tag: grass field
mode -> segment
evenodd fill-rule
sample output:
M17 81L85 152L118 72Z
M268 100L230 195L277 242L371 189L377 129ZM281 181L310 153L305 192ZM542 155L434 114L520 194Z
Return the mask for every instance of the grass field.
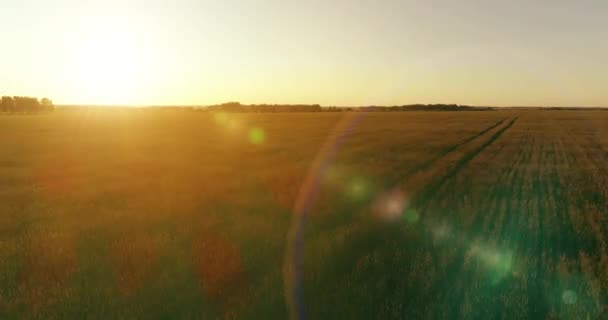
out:
M597 111L515 111L457 112L227 114L185 111L60 109L49 115L0 115L0 319L201 319L283 319L290 315L316 319L601 319L608 314L608 251L607 247L608 147L608 113Z

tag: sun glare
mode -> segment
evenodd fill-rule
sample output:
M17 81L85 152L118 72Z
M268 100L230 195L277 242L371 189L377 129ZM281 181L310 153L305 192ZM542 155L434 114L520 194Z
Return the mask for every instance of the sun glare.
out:
M137 42L130 38L128 34L115 29L101 29L90 33L76 45L72 62L72 72L75 83L74 87L78 88L84 101L96 104L132 104L141 99L147 79L150 77L149 68L145 68L145 57L148 53L138 46Z

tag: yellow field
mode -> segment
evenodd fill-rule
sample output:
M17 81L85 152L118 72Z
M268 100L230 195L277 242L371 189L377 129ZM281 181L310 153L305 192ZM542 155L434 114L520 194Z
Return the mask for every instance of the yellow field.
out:
M608 313L607 197L608 187L608 113L600 111L529 111L225 114L187 111L67 108L40 115L0 115L0 318L22 319L59 318L225 318L249 318L370 319L598 319Z

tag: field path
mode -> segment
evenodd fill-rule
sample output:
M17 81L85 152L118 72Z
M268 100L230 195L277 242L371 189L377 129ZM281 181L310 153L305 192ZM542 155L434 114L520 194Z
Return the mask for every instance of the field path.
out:
M601 319L608 310L608 200L608 139L603 140L601 123L592 126L594 115L558 112L516 112L500 115L491 124L441 149L424 161L409 167L391 166L386 180L391 182L379 194L404 196L406 204L398 221L375 216L376 204L388 198L375 196L368 207L348 216L355 218L345 225L337 225L332 230L337 236L336 246L327 250L331 255L309 279L308 296L312 305L339 305L342 298L357 307L318 309L312 306L310 314L318 318L335 317L393 319ZM391 146L391 152L399 152L400 148ZM322 291L332 293L318 295Z
M599 214L592 213L604 211L604 194L591 190L601 190L607 175L605 160L601 145L589 135L564 130L554 121L528 117L512 132L507 131L518 122L514 117L465 154L427 184L416 195L412 204L420 213L422 223L427 230L423 242L432 242L433 265L441 266L438 274L425 294L424 303L442 306L445 312L439 314L438 318L463 319L482 319L486 318L577 319L579 314L593 319L602 313L605 292L599 289L600 280L605 273L586 257L597 255L605 245L606 224ZM439 222L449 222L452 233L448 240L438 243L433 232ZM573 172L565 169L577 167L589 168ZM509 132L506 140L498 140Z

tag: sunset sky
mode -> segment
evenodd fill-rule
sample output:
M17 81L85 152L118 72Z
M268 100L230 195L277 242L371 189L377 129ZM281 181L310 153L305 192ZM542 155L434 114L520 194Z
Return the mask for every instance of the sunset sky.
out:
M260 0L256 1L158 0L141 1L113 0L0 0L0 94L48 96L58 104L82 104L187 105L239 101L243 103L317 103L325 105L389 105L419 103L450 103L484 105L608 106L608 1L514 0L507 1L441 0L415 1L329 0L318 1Z

